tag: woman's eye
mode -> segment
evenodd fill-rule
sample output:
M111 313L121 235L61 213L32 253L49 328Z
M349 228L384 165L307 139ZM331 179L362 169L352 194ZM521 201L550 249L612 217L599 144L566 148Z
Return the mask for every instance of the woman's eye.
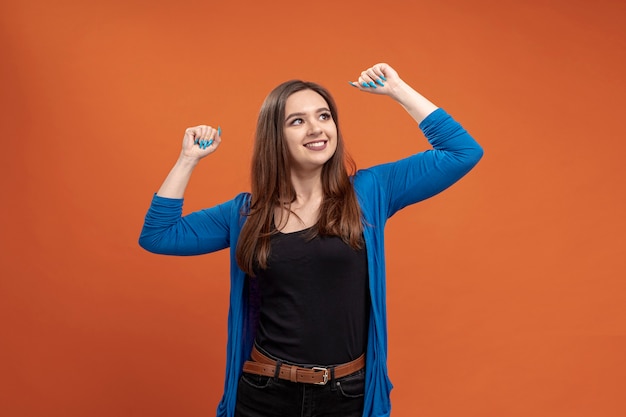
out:
M332 117L330 113L322 113L320 116L321 119L324 120L330 120Z
M293 125L299 125L303 123L303 119L299 118L295 118L297 119L293 119L291 123Z

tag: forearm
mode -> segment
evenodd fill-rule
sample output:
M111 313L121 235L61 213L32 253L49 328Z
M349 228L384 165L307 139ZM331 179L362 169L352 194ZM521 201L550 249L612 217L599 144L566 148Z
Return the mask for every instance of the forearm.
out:
M399 103L411 116L419 125L425 118L438 108L438 107L415 90L403 81L402 81L389 92L389 96Z
M187 186L190 180L193 171L199 160L195 158L189 158L181 155L157 192L157 196L176 199L184 198L183 197Z

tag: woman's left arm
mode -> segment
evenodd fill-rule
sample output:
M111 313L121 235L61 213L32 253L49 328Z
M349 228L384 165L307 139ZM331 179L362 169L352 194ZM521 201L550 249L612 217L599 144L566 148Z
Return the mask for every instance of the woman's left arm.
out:
M404 82L389 64L380 63L362 72L357 82L350 83L355 87L362 91L374 94L389 96L400 104L419 125L433 149L416 154L396 162L377 166L367 170L374 174L387 196L387 213L389 217L401 208L433 196L453 184L468 172L482 157L483 151L479 144L450 116Z

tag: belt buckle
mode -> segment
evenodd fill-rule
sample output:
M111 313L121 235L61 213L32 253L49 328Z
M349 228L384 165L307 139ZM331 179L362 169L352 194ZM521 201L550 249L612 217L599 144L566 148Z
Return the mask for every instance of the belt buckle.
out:
M328 381L328 370L327 368L319 367L312 367L311 369L314 371L319 371L323 372L323 381L314 383L314 384L319 385L326 385Z

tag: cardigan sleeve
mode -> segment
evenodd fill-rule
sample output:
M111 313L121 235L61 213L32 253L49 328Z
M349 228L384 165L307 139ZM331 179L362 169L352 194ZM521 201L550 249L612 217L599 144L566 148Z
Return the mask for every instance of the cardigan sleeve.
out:
M161 197L155 194L145 218L144 224L139 239L139 246L153 253L171 255L195 255L213 252L229 247L230 243L230 223L233 210L233 204L237 204L237 198L216 206L198 211L182 217L183 199L176 199Z
M382 189L388 218L404 207L418 202L437 194L452 185L472 169L482 157L483 151L481 147L468 133L464 128L442 109L437 109L418 125L433 148L398 161L376 166L363 171L373 174L369 180Z

